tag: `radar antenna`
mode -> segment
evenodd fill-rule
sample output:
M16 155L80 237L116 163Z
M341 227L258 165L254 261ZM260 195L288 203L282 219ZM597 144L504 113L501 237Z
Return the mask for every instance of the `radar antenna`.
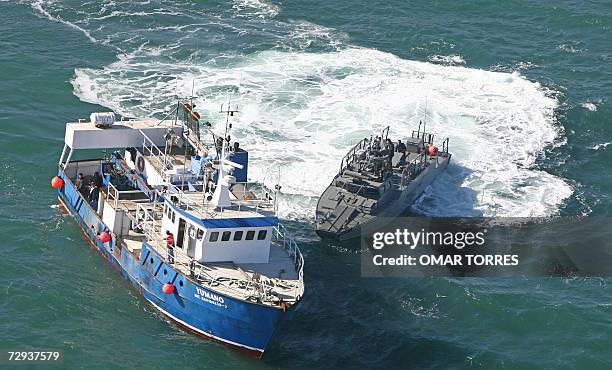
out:
M226 107L222 103L220 113L224 113L226 116L225 129L225 134L221 142L221 152L219 162L218 164L219 174L217 178L217 184L213 196L212 201L215 206L221 208L231 206L231 201L229 193L229 187L235 182L235 178L231 174L234 168L242 169L243 165L230 161L228 158L228 153L232 124L229 117L233 117L238 111L238 107L233 108L231 104L231 95Z

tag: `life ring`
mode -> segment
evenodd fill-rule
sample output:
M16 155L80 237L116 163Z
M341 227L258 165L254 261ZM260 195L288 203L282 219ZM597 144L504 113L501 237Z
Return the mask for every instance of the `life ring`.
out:
M253 200L253 196L250 194L248 193L244 195L243 199L246 200Z
M139 156L137 159L136 163L138 171L141 172L143 172L145 168L145 162L143 156Z

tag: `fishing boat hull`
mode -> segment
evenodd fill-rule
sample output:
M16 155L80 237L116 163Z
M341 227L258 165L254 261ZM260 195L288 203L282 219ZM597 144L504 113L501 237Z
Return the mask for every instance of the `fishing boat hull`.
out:
M274 333L283 321L291 317L295 309L295 305L285 309L248 301L238 300L203 287L179 272L144 241L138 256L113 239L109 242L103 243L97 238L96 231L107 229L105 224L60 169L58 176L65 179L64 185L58 190L58 198L63 206L75 220L87 239L125 278L131 282L151 305L185 329L205 337L233 346L256 357L261 357ZM171 294L163 293L162 286L167 283L172 283L175 288Z

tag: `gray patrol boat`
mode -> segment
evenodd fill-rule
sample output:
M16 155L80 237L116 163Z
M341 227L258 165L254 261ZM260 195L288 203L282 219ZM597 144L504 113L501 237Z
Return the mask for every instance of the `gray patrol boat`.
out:
M422 123L419 123L419 129L406 138L395 141L388 138L389 127L384 128L381 135L363 139L348 152L342 160L340 170L318 200L316 212L316 231L318 235L343 240L359 237L361 227L379 217L397 217L407 210L423 192L449 164L451 155L448 151L448 138L443 140L441 151L434 144L434 135L421 130Z

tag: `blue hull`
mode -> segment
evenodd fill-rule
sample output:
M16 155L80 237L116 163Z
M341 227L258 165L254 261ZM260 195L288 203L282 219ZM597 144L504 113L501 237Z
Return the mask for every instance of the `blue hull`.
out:
M96 230L102 230L106 228L102 220L77 191L60 169L59 176L65 180L65 184L58 192L60 201L78 223L87 238L120 273L132 283L153 306L185 328L203 336L234 346L260 357L274 333L282 321L292 316L295 306L288 308L285 312L281 309L250 302L241 301L215 292L195 283L164 262L155 250L144 243L139 257L135 256L127 249L115 244L114 239L107 243L100 242L96 236ZM169 282L176 286L173 294L162 293L162 286Z

